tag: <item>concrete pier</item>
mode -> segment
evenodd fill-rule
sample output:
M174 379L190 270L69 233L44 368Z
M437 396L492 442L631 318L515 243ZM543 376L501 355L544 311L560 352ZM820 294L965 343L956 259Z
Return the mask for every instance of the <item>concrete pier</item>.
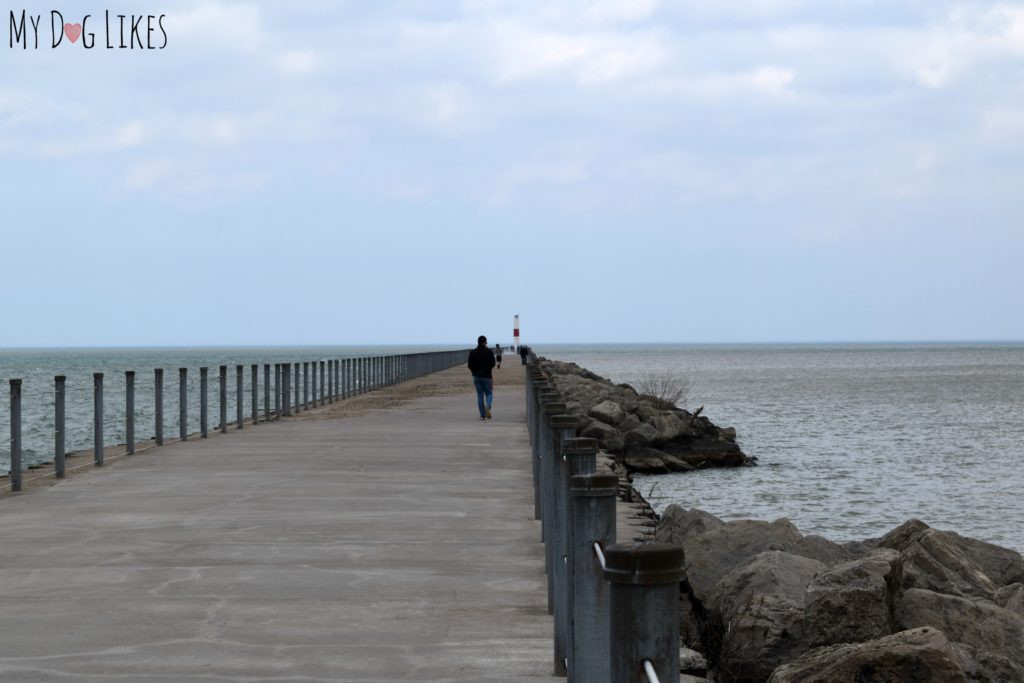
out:
M533 507L532 478L519 364L510 363L496 375L494 420L478 421L468 373L463 367L393 386L282 421L154 449L48 487L0 498L5 531L0 559L0 679L7 681L368 681L551 681L551 621L547 614L543 551Z

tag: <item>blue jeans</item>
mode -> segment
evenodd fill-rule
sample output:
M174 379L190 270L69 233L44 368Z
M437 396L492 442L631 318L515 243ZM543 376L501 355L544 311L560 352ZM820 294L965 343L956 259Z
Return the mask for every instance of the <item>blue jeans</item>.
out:
M491 408L493 397L493 380L489 378L483 378L474 376L473 379L477 397L477 401L480 417L486 417L486 410Z

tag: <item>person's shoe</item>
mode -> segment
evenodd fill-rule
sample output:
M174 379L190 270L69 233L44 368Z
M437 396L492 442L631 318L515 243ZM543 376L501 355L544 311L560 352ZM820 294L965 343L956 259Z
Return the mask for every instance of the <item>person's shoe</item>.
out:
M490 407L489 409L488 407L486 410L486 419L491 419L492 416Z
M487 418L485 416L481 416L479 419L482 421L485 421Z

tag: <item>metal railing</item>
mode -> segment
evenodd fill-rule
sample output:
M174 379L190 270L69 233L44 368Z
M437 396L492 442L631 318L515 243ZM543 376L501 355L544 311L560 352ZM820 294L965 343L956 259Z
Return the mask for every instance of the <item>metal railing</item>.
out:
M272 376L270 363L263 363L262 418L259 391L260 364L250 364L250 391L245 391L246 365L235 365L233 393L229 386L229 366L221 364L217 370L217 390L219 417L216 428L226 434L230 423L237 429L295 414L456 366L465 362L468 349L380 356L369 356L313 361L274 363ZM92 384L92 462L99 468L106 462L107 430L114 427L123 437L125 456L165 445L165 379L163 367L153 370L152 394L153 436L141 445L136 438L137 414L136 371L124 371L124 424L111 423L105 407L105 373L94 373ZM194 414L189 411L189 368L178 368L178 441L186 441L191 437L209 438L209 367L200 367L198 431L192 433ZM42 394L25 395L22 379L10 379L10 419L9 484L0 488L16 492L23 487L23 404L26 399L51 398ZM84 416L67 414L67 376L57 374L53 381L53 474L57 478L64 478L67 472L69 417L82 422ZM234 420L229 423L229 397L234 403ZM247 417L245 402L248 395L250 409Z
M604 683L646 680L650 683L679 683L680 671L679 585L683 572L683 551L678 545L662 543L616 543L616 503L619 485L616 475L596 473L598 445L595 439L577 438L577 417L567 414L566 403L540 367L535 356L530 353L526 370L527 417L531 447L535 518L540 519L547 577L548 611L554 618L554 672L574 683Z

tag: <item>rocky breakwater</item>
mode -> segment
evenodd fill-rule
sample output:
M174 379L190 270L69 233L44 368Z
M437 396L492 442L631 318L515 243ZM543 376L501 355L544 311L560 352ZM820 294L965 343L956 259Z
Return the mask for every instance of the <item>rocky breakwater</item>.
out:
M597 439L602 449L610 454L629 471L655 474L691 470L697 468L752 465L755 461L743 453L736 442L735 429L717 427L705 416L691 413L656 397L641 395L629 385L614 383L572 363L540 359L540 367L565 399L568 412L580 418L579 435Z
M655 532L657 540L676 543L684 548L686 577L681 585L681 630L685 644L704 655L708 671L699 671L717 682L830 683L1024 682L1024 558L1015 551L933 528L913 519L881 538L839 545L819 536L803 535L789 520L725 522L709 514L672 505L664 513Z

